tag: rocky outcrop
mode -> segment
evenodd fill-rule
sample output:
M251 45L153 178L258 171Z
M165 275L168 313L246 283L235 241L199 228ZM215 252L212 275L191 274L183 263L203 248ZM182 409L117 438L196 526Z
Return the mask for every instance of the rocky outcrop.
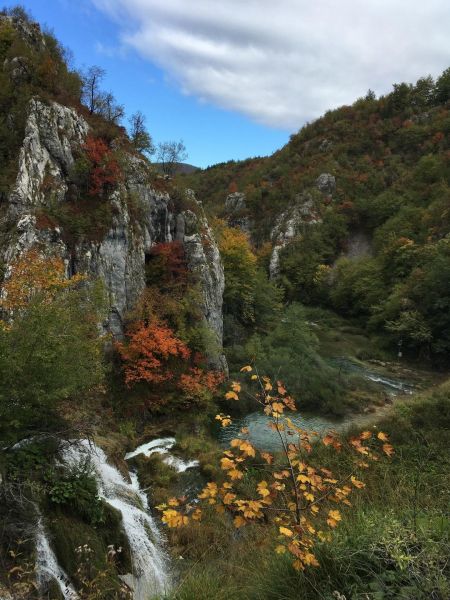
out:
M219 250L200 203L197 202L198 208L196 212L186 210L179 214L176 219L175 238L183 243L189 269L196 274L201 287L202 297L202 310L207 324L215 337L215 342L209 356L209 362L212 367L227 371L227 365L222 350L223 328L222 308L225 283L224 273ZM195 200L192 190L186 191L191 198Z
M247 207L245 194L240 192L233 192L226 197L225 204L225 212L228 224L231 227L235 227L239 228L246 233L250 234L254 223L249 218L247 212Z
M88 127L87 122L73 110L55 103L46 104L37 99L32 99L30 103L24 141L20 152L18 173L15 185L9 199L10 212L18 216L32 209L46 204L43 184L46 177L51 177L55 199L63 202L67 189L67 175L74 161L73 154L74 150L81 145L87 135Z
M322 193L330 196L334 193L336 188L336 184L335 177L328 173L323 173L319 175L316 181L316 186L318 190Z
M30 103L24 141L20 152L18 173L15 185L10 193L7 214L3 229L7 229L6 244L1 250L6 265L36 244L49 254L58 255L64 259L68 277L77 271L104 281L110 309L103 327L117 337L122 336L124 317L135 305L145 286L145 257L155 243L179 240L184 246L189 268L197 274L202 294L202 309L205 321L213 332L217 343L209 358L211 364L226 370L226 362L222 355L222 298L224 286L224 276L219 251L200 205L189 191L188 199L194 210L175 210L168 193L154 191L149 183L147 162L133 155L125 155L124 180L109 198L112 217L109 228L101 240L85 239L69 246L61 228L49 224L39 226L37 213L50 203L66 203L69 184L68 175L74 162L74 157L87 136L89 128L85 120L73 110L55 103L47 104L34 98ZM139 206L139 220L130 216L129 199ZM45 191L45 181L51 179L51 199Z
M271 237L273 246L269 267L269 273L271 278L276 278L279 273L280 252L291 240L301 234L304 227L321 223L320 206L316 198L310 193L304 193L297 196L295 205L283 213L279 216L271 233Z

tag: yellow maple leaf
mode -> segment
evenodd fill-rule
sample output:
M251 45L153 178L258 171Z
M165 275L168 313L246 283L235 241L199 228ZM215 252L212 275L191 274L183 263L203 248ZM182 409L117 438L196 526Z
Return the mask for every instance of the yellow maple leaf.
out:
M230 391L225 394L225 398L229 400L234 400L238 401L239 399L238 395L234 391Z
M281 534L287 537L291 537L294 535L292 530L282 526L280 526L279 529L280 534Z
M338 523L341 520L341 516L338 510L330 510L328 514L327 523L330 527L336 527Z
M231 504L236 497L236 494L234 494L229 492L223 496L223 502L226 506L227 505Z
M353 476L351 476L351 482L356 488L361 489L365 487L365 484L362 482L358 480Z
M224 471L225 470L231 469L235 467L235 462L226 457L225 457L221 459L221 467Z
M267 482L266 481L262 481L258 483L257 488L258 493L262 496L265 497L270 495L270 491L269 491Z
M283 404L278 402L275 402L271 404L272 410L275 414L279 414L279 415L283 414L284 409L284 405Z
M273 456L269 453L265 452L261 452L261 456L269 465L272 464L273 460Z
M303 474L299 474L297 477L297 481L299 481L302 483L308 483L311 481L309 477Z
M228 476L233 480L242 479L243 477L243 473L237 469L230 469L228 472Z
M392 445L385 443L382 447L384 453L389 456L393 456L391 455L394 454L395 451Z
M246 520L241 516L239 515L235 517L233 521L235 527L238 528L239 528L246 525Z
M387 442L389 438L388 437L385 433L380 431L379 433L378 431L377 438L380 440L384 442Z
M250 372L252 371L252 367L249 365L243 367L239 370L242 372Z

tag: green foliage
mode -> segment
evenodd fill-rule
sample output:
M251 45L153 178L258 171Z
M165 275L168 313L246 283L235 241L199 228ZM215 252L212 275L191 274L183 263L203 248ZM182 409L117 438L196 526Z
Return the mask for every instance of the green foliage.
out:
M276 242L269 235L281 214L292 209L305 194L317 195L316 179L322 173L332 173L336 178L337 187L331 198L324 193L317 196L317 211L323 223L304 224L298 234L280 253L280 276L278 282L283 286L286 300L334 308L342 314L353 316L382 334L393 350L402 332L405 352L410 356L426 358L441 366L449 357L446 279L427 274L438 262L446 273L445 258L432 258L443 253L441 245L450 233L450 145L450 108L449 104L450 70L446 69L435 82L431 77L423 77L414 84L396 83L391 93L377 99L370 93L353 104L330 111L292 136L288 144L270 157L223 163L183 177L183 181L195 190L210 214L229 219L223 203L230 190L245 193L245 207L239 218L245 217L251 225L251 241L257 247ZM238 275L235 282L229 275L229 289L233 306L226 314L227 330L232 329L234 339L241 337L249 326L240 321L248 314L248 278ZM370 243L367 253L347 252L347 243L355 232L364 232ZM424 280L430 286L436 284L442 299L439 303L432 287L425 287ZM235 301L237 294L241 294L240 308ZM414 337L416 324L419 331Z
M281 314L278 322L270 333L265 336L253 335L245 345L243 353L254 362L260 372L266 373L274 379L280 379L291 390L294 397L299 399L302 409L312 409L331 414L340 415L344 413L348 407L346 396L347 388L339 379L337 370L325 362L318 353L319 343L313 328L306 320L304 308L300 305L294 303Z
M270 330L280 313L282 292L280 288L268 279L266 272L258 263L256 254L252 251L248 237L238 229L225 227L222 223L216 223L216 228L225 274L225 284L223 312L224 316L224 342L226 346L232 346L241 345L243 340L253 332L264 333Z
M46 476L47 493L49 502L67 509L87 522L94 525L105 522L104 506L98 495L97 484L91 465L87 461L77 466L67 470L50 470Z
M52 302L46 302L38 294L23 312L17 315L9 328L0 327L0 438L11 443L18 435L23 435L28 431L45 430L46 420L50 426L55 410L61 401L73 398L78 402L95 386L102 382L104 373L102 343L98 336L98 325L103 304L103 293L100 286L86 283L74 289L63 290Z

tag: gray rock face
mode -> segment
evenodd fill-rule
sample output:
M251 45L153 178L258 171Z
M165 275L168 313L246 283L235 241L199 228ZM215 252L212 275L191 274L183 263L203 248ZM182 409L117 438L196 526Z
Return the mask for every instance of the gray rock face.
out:
M225 207L226 211L230 213L235 212L242 210L246 208L245 198L245 194L240 192L235 192L228 195L225 202Z
M145 286L145 257L155 243L180 240L184 246L189 268L197 274L202 293L202 310L205 321L215 335L217 349L208 357L211 364L226 371L226 362L222 354L222 299L224 287L224 276L219 251L201 207L190 194L190 200L197 210L174 213L169 194L155 191L149 184L147 164L144 160L131 155L126 157L125 180L109 198L113 216L111 226L101 241L84 240L71 248L65 243L63 233L59 228L43 228L37 226L36 209L45 207L48 200L43 190L44 177L52 176L53 202L67 202L67 175L74 161L74 153L84 141L89 129L87 122L74 111L55 103L48 105L36 99L30 102L24 142L20 154L16 183L9 197L8 220L10 225L7 245L0 249L6 265L37 244L49 255L57 255L64 259L68 276L76 272L85 273L104 282L108 299L109 313L103 327L117 337L123 336L123 321L126 313L134 307ZM138 222L130 216L128 199L139 206L142 217Z
M335 192L336 186L336 182L334 176L328 173L323 173L316 179L316 186L319 191L324 194L331 195Z
M228 225L232 227L236 227L248 234L251 232L253 223L245 213L247 207L245 194L240 192L235 192L228 195L225 201L225 209Z
M300 194L296 197L297 204L281 214L278 218L274 227L271 233L271 237L273 244L273 248L269 266L269 272L271 280L279 275L280 252L292 239L300 235L304 227L318 224L322 221L318 204L311 194L310 193Z
M15 186L9 198L11 212L17 216L46 203L42 185L46 176L51 176L56 199L62 202L67 191L67 174L74 161L73 151L83 143L88 131L88 126L85 120L73 110L62 106L54 102L48 105L34 98L30 103L24 141L20 152L18 173Z

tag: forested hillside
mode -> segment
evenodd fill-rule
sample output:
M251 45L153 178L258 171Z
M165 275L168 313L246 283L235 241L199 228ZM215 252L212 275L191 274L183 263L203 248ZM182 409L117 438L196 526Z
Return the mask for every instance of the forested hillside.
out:
M330 111L292 136L288 144L272 156L216 165L182 179L195 190L208 212L248 231L259 262L268 269L270 256L275 246L279 259L275 280L282 288L284 300L333 309L342 315L355 318L370 332L380 333L389 347L413 358L430 360L435 365L446 365L450 350L450 239L450 68L435 81L430 77L421 78L416 84L395 84L392 93L377 99L371 91L352 105Z

